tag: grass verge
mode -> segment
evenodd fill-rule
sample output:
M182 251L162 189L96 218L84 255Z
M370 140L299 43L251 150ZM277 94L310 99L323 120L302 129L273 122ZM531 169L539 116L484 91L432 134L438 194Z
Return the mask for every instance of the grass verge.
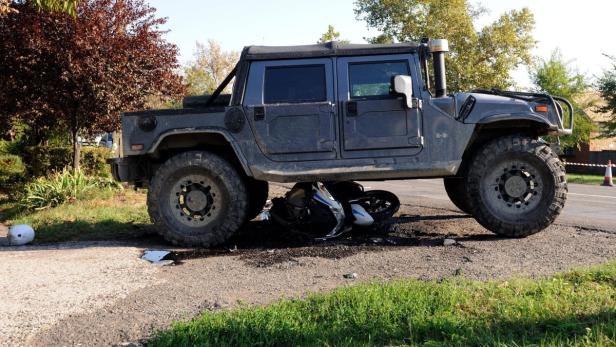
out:
M571 174L567 174L567 179L568 183L586 184L593 185L600 185L604 182L604 178L603 176L595 175L591 175Z
M338 289L331 293L314 295L302 300L286 300L264 307L247 307L216 313L209 312L194 320L173 325L171 329L160 333L149 345L158 346L369 346L396 345L423 346L513 346L531 345L548 346L616 346L616 263L585 270L576 271L541 280L520 279L505 281L481 282L455 278L440 282L432 281L407 280L390 283L376 283Z
M31 224L36 231L35 244L69 241L108 240L131 239L141 237L149 231L149 219L145 206L145 194L129 190L119 192L107 191L101 191L91 194L87 200L81 200L61 205L57 207L38 211L21 211L5 203L4 218L7 224Z

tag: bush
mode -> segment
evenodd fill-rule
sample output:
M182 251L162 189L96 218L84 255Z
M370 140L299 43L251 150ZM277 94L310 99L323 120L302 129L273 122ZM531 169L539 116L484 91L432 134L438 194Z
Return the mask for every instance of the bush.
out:
M102 190L117 190L122 189L121 185L111 179L86 175L83 171L75 172L64 170L61 172L52 174L48 177L41 177L26 185L22 196L20 200L20 204L27 209L35 209L37 210L55 207L64 203L86 198L96 192Z
M107 162L107 159L111 157L112 152L110 149L103 147L83 147L81 153L81 169L88 175L100 177L111 178L111 171L110 166Z
M31 175L35 177L45 176L52 173L61 171L65 168L71 166L72 162L72 147L66 146L59 147L41 146L25 147L24 156L24 160Z
M25 160L27 164L29 172L35 177L45 176L55 172L59 172L68 167L72 167L72 162L73 150L72 146L37 146L35 147L28 147L25 152ZM111 155L111 151L103 147L82 147L81 152L81 168L87 175L105 177L111 177L110 168L106 161Z
M21 158L19 156L10 154L0 154L0 191L5 192L12 190L13 186L20 183L24 181L26 174L26 169Z

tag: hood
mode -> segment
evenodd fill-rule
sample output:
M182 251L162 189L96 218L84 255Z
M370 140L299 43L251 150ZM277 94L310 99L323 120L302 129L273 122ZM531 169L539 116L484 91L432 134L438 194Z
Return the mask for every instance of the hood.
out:
M534 111L534 107L540 103L531 102L511 97L480 93L459 93L454 96L458 105L459 119L467 123L487 123L498 120L513 119L517 118L526 119L547 123L551 126L556 124L552 118L552 113L538 113ZM474 97L474 103L470 102Z

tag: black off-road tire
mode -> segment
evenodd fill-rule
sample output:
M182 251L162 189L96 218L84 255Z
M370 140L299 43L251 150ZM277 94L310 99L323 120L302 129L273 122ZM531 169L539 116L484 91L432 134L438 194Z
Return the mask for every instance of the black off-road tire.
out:
M444 184L445 190L452 203L459 209L463 212L467 214L471 214L472 212L470 198L466 188L466 181L465 177L444 177Z
M247 178L246 182L248 194L248 208L246 220L249 221L253 219L259 215L263 210L268 198L269 194L269 185L267 181L262 181L251 178Z
M248 204L248 196L244 180L230 163L217 154L204 151L192 151L179 154L166 161L157 171L151 182L147 200L148 212L158 232L167 240L175 245L198 247L211 247L224 243L239 229L245 220ZM190 209L202 208L196 212Z
M564 207L568 190L564 166L557 156L546 143L526 136L507 136L490 141L475 155L467 176L467 187L471 203L472 214L479 223L489 230L501 236L521 238L537 233L550 226L559 215Z

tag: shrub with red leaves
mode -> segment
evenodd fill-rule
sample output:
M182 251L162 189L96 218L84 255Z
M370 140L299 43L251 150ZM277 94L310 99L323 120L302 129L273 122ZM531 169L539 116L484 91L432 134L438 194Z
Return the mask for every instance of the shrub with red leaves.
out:
M155 17L155 11L142 0L85 0L79 2L75 17L64 13L38 11L31 6L21 5L14 6L19 12L0 17L0 111L0 129L10 123L23 122L28 124L36 142L42 142L54 131L70 132L75 146L74 166L79 167L79 146L75 140L77 136L118 129L120 122L120 112L142 109L148 97L155 96L162 98L176 99L183 94L181 79L176 73L179 66L177 59L177 47L163 39L164 32L158 28L167 20Z

